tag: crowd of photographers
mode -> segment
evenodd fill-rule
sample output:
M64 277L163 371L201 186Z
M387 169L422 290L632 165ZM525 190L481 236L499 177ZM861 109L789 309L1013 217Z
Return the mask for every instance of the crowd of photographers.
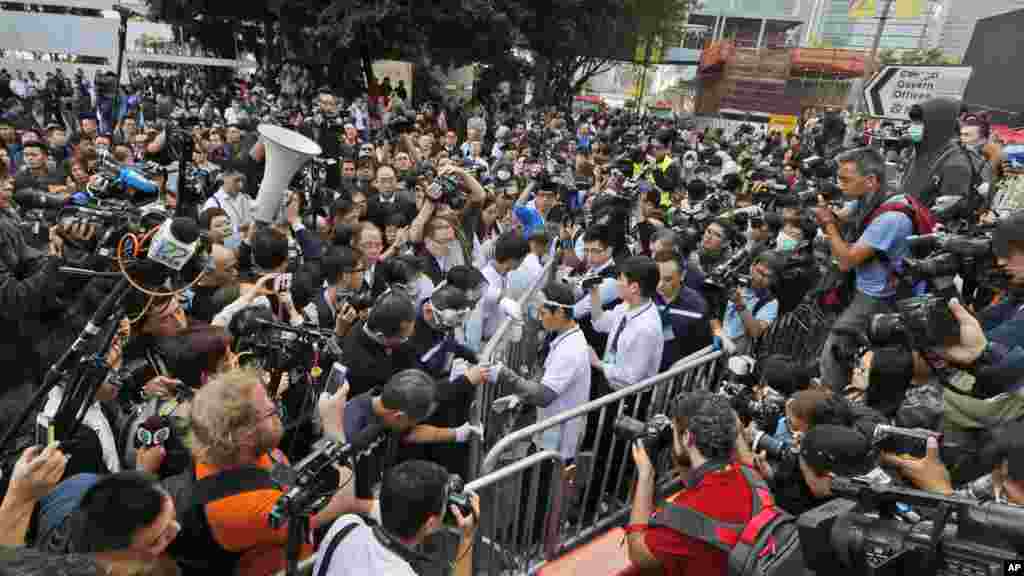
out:
M226 108L144 120L145 94L115 124L85 110L73 121L36 122L22 107L0 117L0 317L10 336L0 355L6 374L0 404L6 434L0 563L27 575L61 563L69 573L273 573L291 559L316 555L316 574L471 572L480 499L462 490L472 440L485 432L469 418L477 387L503 385L542 419L650 378L712 345L729 356L718 378L673 402L671 454L687 485L672 502L715 522L743 526L764 506L776 505L793 517L810 512L862 482L1024 505L1024 470L1014 431L1022 413L1024 221L987 207L1000 159L979 154L987 127L952 101L934 100L916 107L900 151L865 145L834 110L811 118L794 134L765 133L746 123L730 134L619 113L574 113L504 107L489 115L466 111L458 124L428 105L414 112L397 92L348 108L325 90L306 108L278 120L315 141L323 153L295 175L277 206L257 203L275 141L255 130L256 119L273 107L254 89ZM693 516L654 514L655 468L643 444L633 447L637 478L628 537L633 564L673 573L725 573L728 559ZM134 275L124 267L143 243L188 227L208 257L182 264L194 277ZM835 324L807 358L771 353L773 327L808 301ZM539 365L529 375L477 357L507 319L543 334ZM574 419L533 440L571 462L596 426ZM90 320L124 276L133 284L112 319ZM452 565L430 567L441 533L456 535ZM88 334L84 361L69 368L61 358ZM810 569L822 570L821 553L802 544ZM899 499L901 519L925 513ZM517 300L542 281L525 308Z

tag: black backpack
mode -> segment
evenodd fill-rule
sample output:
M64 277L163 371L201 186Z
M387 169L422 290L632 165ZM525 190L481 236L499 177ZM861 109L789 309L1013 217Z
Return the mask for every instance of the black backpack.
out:
M728 554L729 576L789 576L805 574L805 564L800 543L796 518L777 507L767 485L751 471L743 466L739 466L741 473L751 489L753 497L752 516L746 523L730 523L717 520L690 508L669 503L651 520L651 526L662 526L709 544Z

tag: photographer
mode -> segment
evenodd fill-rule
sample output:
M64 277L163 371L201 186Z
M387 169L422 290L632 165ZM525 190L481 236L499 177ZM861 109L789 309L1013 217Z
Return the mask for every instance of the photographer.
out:
M699 250L691 254L690 266L706 276L720 264L728 261L732 254L730 245L733 234L732 227L722 220L715 220L706 226Z
M306 306L303 312L307 319L313 319L318 327L334 327L337 338L345 338L359 317L359 313L365 311L366 298L359 293L364 281L363 274L367 268L366 258L359 252L344 246L335 246L329 249L322 262L322 273L327 285L315 300Z
M692 509L721 522L745 524L752 516L752 487L734 459L737 446L737 418L726 398L706 392L698 392L677 398L672 411L672 456L676 465L686 471L685 489L670 500L673 505ZM641 442L635 442L631 450L638 472L629 523L626 527L629 558L634 566L644 571L661 569L667 576L678 576L683 574L726 575L728 567L728 555L690 536L667 527L653 524L654 505L655 470L651 457Z
M27 404L35 383L39 381L44 368L39 365L39 347L47 343L48 335L44 315L60 308L60 302L57 287L59 283L58 268L64 249L59 227L50 228L48 254L43 254L28 245L20 219L11 204L15 182L5 174L0 174L0 326L9 337L4 346L0 347L0 362L6 381L0 389L0 421L5 429L13 423L16 416Z
M841 360L844 353L856 347L851 335L865 331L873 314L889 312L896 297L904 259L909 253L907 237L915 233L913 221L909 215L917 205L905 195L888 196L884 160L875 149L859 148L837 156L839 185L845 197L857 201L849 222L855 241L851 243L843 237L836 214L826 206L816 208L816 217L822 232L828 240L833 258L842 272L855 271L855 290L852 300L835 323L822 351L821 364L822 381L840 394L849 383L852 366ZM905 210L895 209L896 205L905 206Z
M751 352L757 339L767 331L778 315L779 303L774 290L784 268L783 258L777 252L767 251L758 256L750 266L750 285L744 288L734 287L721 321L716 319L711 321L712 329L716 335L723 335L730 339L735 346L732 354L745 354Z
M990 472L956 491L957 495L983 500L992 500L999 503L1024 507L1024 422L1013 422L997 431L993 440L983 452L983 460ZM935 438L928 438L925 457L920 458L883 452L881 456L882 461L891 466L905 479L919 489L946 495L954 494L954 489L949 472L940 457L939 445Z
M951 303L950 308L960 324L960 340L958 344L943 351L943 356L956 367L962 369L960 380L965 380L967 384L944 390L945 408L945 425L948 430L979 432L1024 416L1024 405L1018 392L1024 384L1024 348L1020 347L1024 339L1024 308L1022 304L1024 289L1024 214L1017 214L1000 222L993 235L993 251L997 258L998 270L1008 282L1009 288L1007 295L997 304L981 312L977 320L959 303Z
M287 524L273 530L270 526L270 511L284 492L272 481L270 471L276 461L283 461L284 455L277 449L284 432L280 406L271 401L258 370L232 370L210 379L196 394L191 403L193 465L180 477L167 480L169 486L191 481L194 487L181 491L173 489L181 530L170 549L184 575L193 574L229 573L267 575L283 567L284 551L288 533ZM354 503L340 487L326 506L311 518L310 527L314 530L329 524ZM307 557L313 550L306 544L300 554ZM349 475L346 470L340 474L342 482Z
M344 515L331 527L318 551L313 573L318 576L354 576L366 574L379 574L413 576L419 573L416 569L425 559L413 550L433 534L444 530L445 517L451 515L460 533L460 541L456 550L452 576L469 576L472 572L472 549L480 516L480 498L474 494L468 495L472 508L467 516L449 501L450 478L443 468L431 462L412 460L393 467L385 474L380 493L380 524L361 515Z

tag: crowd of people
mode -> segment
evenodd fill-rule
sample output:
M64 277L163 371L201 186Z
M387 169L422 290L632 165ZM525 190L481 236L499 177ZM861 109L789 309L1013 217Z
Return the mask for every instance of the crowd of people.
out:
M710 346L729 356L719 377L673 402L673 459L687 486L670 501L724 522L745 523L753 514L751 470L787 513L797 516L829 500L834 476L871 475L946 494L990 472L996 501L1024 505L1017 422L1024 414L1017 394L1024 365L1024 221L975 206L944 226L976 218L987 227L994 284L978 284L961 268L963 293L929 309L957 324L948 337L921 346L875 340L878 316L900 312L905 299L937 288L905 280L912 238L937 232L929 206L986 194L1004 168L981 120L948 99L925 102L912 112L908 138L896 155L856 141L837 110L816 114L787 136L745 125L728 134L682 122L643 120L622 112L580 114L512 107L450 115L440 107L403 105L401 94L344 105L326 89L287 117L287 125L316 143L323 153L280 192L281 208L257 204L274 143L258 136L266 91L244 88L228 101L207 98L198 113L172 116L174 101L148 117L146 95L127 100L118 115L99 94L76 117L35 115L15 97L0 121L0 317L10 336L0 355L7 382L0 390L0 422L11 428L0 520L0 566L19 574L272 573L284 567L292 515L280 521L278 504L297 480L276 472L334 445L375 438L357 460L340 462L327 480L327 497L306 519L313 537L299 547L298 557L315 557L315 574L422 574L423 551L449 525L459 537L451 571L470 575L481 509L477 495L455 505L457 478L471 476L469 450L486 432L469 416L478 387L503 386L545 419L653 377ZM77 338L118 280L68 273L67 266L124 273L122 232L103 211L193 220L209 253L196 278L130 290L107 325L91 328L90 369L65 369L55 381L47 373ZM726 573L727 555L675 525L653 522L655 468L640 443L632 448L637 477L627 538L632 563L670 573ZM768 336L779 319L810 298L837 320L810 358L772 354ZM507 320L539 332L540 360L528 373L479 356ZM571 463L595 424L583 418L562 423L532 442ZM912 456L877 448L886 426L931 430L925 453ZM939 456L938 433L962 451ZM977 457L994 446L992 461Z

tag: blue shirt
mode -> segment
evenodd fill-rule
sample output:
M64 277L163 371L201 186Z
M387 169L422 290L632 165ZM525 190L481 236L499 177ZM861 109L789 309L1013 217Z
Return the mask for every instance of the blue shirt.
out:
M738 340L746 336L744 325L740 314L736 311L735 304L730 300L726 308L723 326L725 335L734 340ZM755 316L755 320L771 323L775 320L778 314L778 300L768 293L764 297L772 300L760 307ZM752 312L761 299L752 288L743 288L743 295L746 308Z
M910 253L907 238L913 234L913 224L908 216L900 212L890 211L882 214L875 218L857 241L857 244L869 246L874 249L876 256L855 269L857 291L876 298L887 298L895 295L898 285L897 273L903 270L903 259ZM878 258L877 255L884 253L887 259Z

